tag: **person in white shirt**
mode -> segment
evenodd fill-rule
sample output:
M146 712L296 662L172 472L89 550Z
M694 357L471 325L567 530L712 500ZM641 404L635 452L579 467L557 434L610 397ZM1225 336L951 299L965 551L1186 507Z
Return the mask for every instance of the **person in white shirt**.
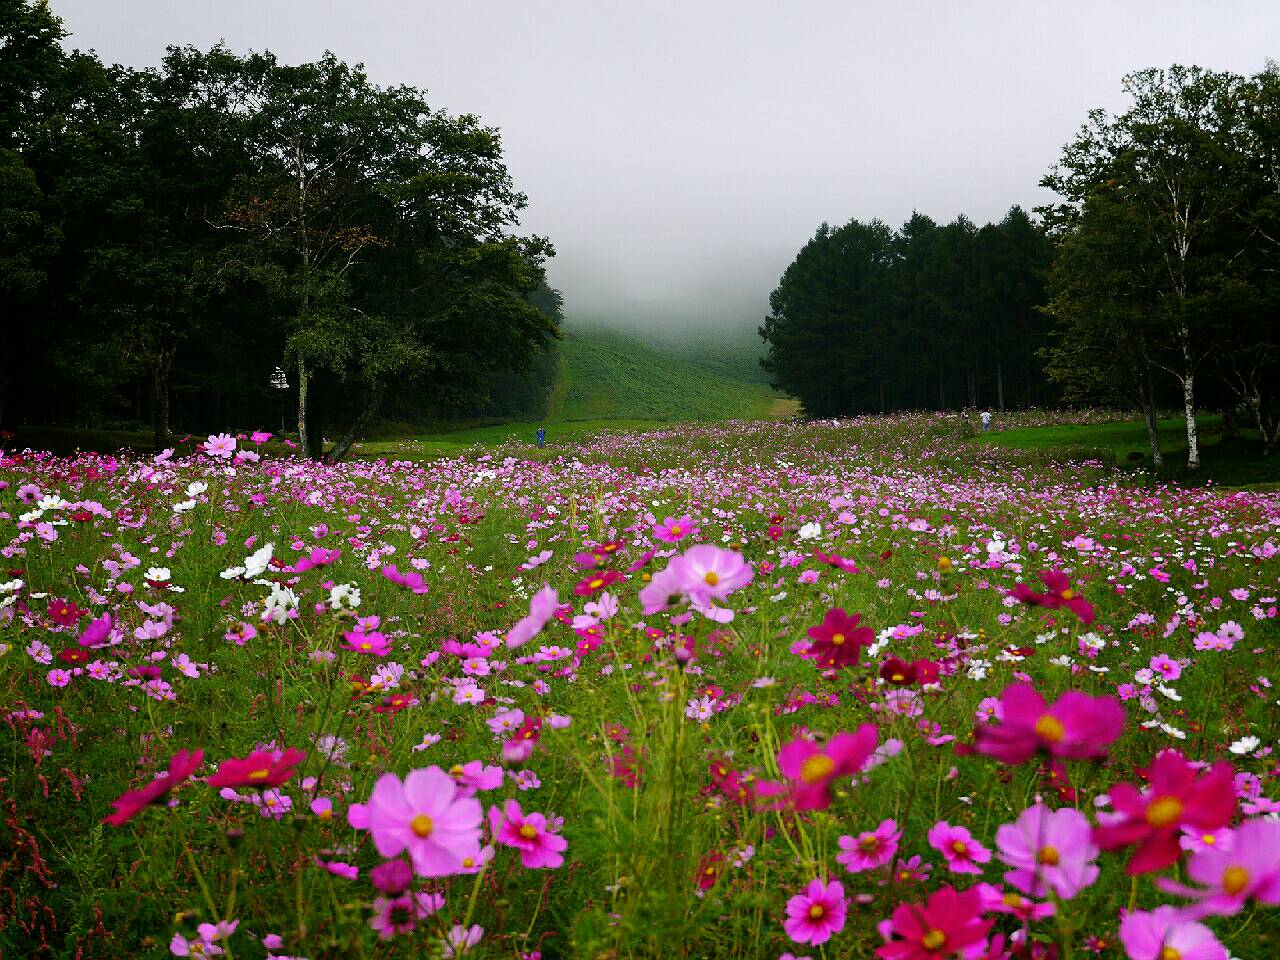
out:
M992 419L992 413L988 410L984 410L981 414L981 419L984 433L989 432Z

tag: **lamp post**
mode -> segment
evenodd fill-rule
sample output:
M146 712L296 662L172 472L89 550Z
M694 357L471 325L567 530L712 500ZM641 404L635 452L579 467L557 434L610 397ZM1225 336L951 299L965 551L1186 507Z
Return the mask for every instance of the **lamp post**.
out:
M284 370L279 366L277 366L270 378L269 383L272 388L279 391L281 424L280 431L283 436L285 428L285 393L289 388L289 384Z

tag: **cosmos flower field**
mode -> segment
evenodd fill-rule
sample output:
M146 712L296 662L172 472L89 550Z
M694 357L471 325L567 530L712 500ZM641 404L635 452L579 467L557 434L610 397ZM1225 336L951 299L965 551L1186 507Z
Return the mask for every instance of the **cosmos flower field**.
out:
M1267 960L1280 954L1280 665L1280 495L1155 485L1094 463L1052 464L973 445L957 417L901 416L818 423L726 424L600 435L578 445L497 447L439 461L360 460L327 467L293 458L265 434L217 436L169 455L0 455L0 949L5 957L504 957L879 957L885 960L1124 957L1134 960Z

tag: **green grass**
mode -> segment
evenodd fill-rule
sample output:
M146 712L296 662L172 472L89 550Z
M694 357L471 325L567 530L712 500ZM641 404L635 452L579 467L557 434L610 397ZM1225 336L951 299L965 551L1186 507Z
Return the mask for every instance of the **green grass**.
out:
M1223 438L1221 431L1221 416L1208 415L1197 418L1202 465L1198 472L1186 469L1187 448L1185 422L1182 417L1159 420L1158 433L1165 462L1163 469L1153 472L1158 478L1196 484L1211 482L1223 486L1268 489L1280 487L1280 456L1274 454L1264 459L1256 432L1244 430L1239 438ZM1151 469L1150 449L1144 423L1136 420L1096 424L1062 425L1011 429L979 436L975 441L993 446L1041 453L1048 459L1075 459L1096 458L1115 466Z
M678 339L661 346L605 327L570 323L561 344L559 382L550 402L548 419L556 422L595 419L634 419L667 421L761 419L791 414L795 406L768 388L748 351L750 342L698 340Z

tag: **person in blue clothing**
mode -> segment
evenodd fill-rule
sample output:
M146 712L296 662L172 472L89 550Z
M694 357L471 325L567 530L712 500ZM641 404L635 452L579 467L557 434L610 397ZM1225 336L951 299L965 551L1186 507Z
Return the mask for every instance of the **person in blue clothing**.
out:
M540 449L545 447L546 430L540 426L536 432L536 446Z

